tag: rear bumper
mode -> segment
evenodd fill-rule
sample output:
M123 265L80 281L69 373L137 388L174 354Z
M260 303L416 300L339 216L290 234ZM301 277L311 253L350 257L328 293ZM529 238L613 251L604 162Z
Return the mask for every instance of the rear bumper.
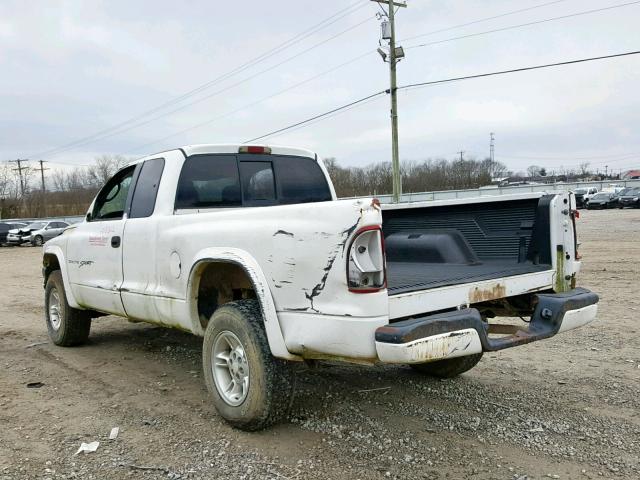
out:
M403 321L383 326L376 330L376 349L379 360L384 363L401 363L405 364L422 363L480 353L484 351L496 351L551 337L558 333L582 326L594 320L597 313L598 296L588 290L579 288L565 293L555 294L538 294L536 307L527 327L510 325L490 325L483 321L478 310L472 308ZM505 335L497 338L490 338L491 333Z

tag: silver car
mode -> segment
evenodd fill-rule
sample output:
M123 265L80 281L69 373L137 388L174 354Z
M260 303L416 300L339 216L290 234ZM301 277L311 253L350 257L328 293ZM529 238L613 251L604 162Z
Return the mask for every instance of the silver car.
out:
M39 246L43 245L46 241L58 236L70 225L66 222L60 221L51 221L49 222L45 222L45 225L39 229L35 230L32 230L27 240L31 242L31 244L35 246Z
M59 235L70 225L68 223L60 221L39 221L27 225L17 229L10 230L7 235L7 243L13 245L20 245L26 243L30 243L37 246L43 245L46 241Z

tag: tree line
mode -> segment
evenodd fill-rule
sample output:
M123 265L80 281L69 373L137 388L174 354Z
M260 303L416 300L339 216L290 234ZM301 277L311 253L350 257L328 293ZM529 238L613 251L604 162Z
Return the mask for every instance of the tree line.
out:
M104 155L94 159L93 165L62 170L52 169L46 180L46 192L41 191L39 169L29 169L18 172L12 164L0 165L0 218L35 218L47 216L64 216L83 215L97 192L115 172L128 163L129 159L123 156ZM420 161L401 161L402 184L404 193L459 189L471 189L495 183L497 179L509 178L513 182L539 180L544 176L550 181L573 178L590 179L589 163L583 163L577 170L561 169L556 172L547 172L545 168L532 165L524 172L512 172L502 163L488 158L480 160L470 158L453 160L441 159L428 159ZM324 162L339 197L372 196L392 193L392 170L390 162L381 162L362 167L341 166L335 158L325 158ZM562 177L556 175L561 171Z
M508 174L507 168L503 163L486 159L482 160L470 159L447 160L443 159L429 159L421 161L402 161L400 166L402 181L402 189L404 193L412 193L439 190L469 189L491 184L493 179ZM392 190L392 168L390 162L381 162L362 167L341 167L335 158L326 158L324 163L334 184L338 197L346 197L390 194Z
M45 193L42 192L40 173L38 168L23 168L21 172L9 164L0 165L0 218L39 218L43 217L85 215L89 205L100 188L111 176L128 162L127 157L103 155L95 158L93 165L82 167L76 167L69 169L51 169L45 180Z

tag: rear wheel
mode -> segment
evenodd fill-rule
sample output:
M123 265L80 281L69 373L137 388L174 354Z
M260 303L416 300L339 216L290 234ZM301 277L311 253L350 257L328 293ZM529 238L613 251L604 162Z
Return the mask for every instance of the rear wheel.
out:
M45 318L49 335L54 344L61 346L75 346L85 343L89 336L91 324L91 319L86 311L76 309L69 306L66 297L61 272L58 269L49 275L45 290Z
M214 405L221 416L234 427L249 431L262 429L285 418L288 413L293 397L294 384L289 365L284 361L272 356L264 328L262 315L257 300L242 300L226 304L214 312L207 326L203 343L203 366L205 383L213 398Z
M415 370L426 375L442 378L451 378L459 375L473 368L481 359L483 354L481 353L470 355L421 364L413 364L409 365Z

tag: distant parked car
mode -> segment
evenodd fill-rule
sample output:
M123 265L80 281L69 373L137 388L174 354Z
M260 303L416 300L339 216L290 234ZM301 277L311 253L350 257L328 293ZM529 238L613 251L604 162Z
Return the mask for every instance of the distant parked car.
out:
M10 230L7 235L7 243L11 245L20 245L29 241L29 238L32 231L41 229L45 227L48 222L35 222Z
M0 222L0 246L3 246L7 244L7 238L9 231L20 228L26 225L26 224L18 222Z
M29 240L33 246L39 246L43 245L46 241L56 237L62 233L69 225L67 222L57 221L47 222L47 225L39 230L33 230L30 235Z
M39 222L34 222L21 228L10 230L7 235L7 243L13 245L20 245L26 243L30 243L37 246L44 244L44 242L61 234L69 224L61 221L43 221Z
M634 188L629 188L620 193L618 197L618 201L617 205L619 208L630 207L640 208L640 187L632 187Z
M586 188L578 188L573 191L575 196L577 208L585 208L589 201L592 196L598 193L597 188L593 187Z
M617 205L617 199L615 193L607 192L600 192L590 198L587 204L587 209L605 209L612 208Z

